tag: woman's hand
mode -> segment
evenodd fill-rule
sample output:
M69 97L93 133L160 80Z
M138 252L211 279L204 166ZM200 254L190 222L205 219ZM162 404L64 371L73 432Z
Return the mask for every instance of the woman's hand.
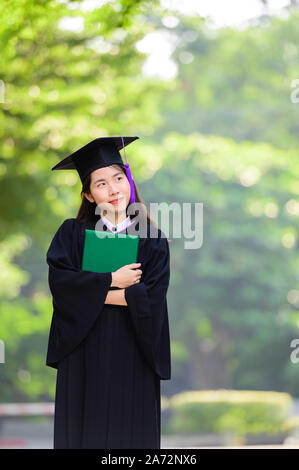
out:
M116 271L112 273L112 280L111 287L115 286L121 288L125 288L136 283L140 282L142 271L141 269L134 269L141 265L141 263L134 263L132 264L126 265L120 268Z

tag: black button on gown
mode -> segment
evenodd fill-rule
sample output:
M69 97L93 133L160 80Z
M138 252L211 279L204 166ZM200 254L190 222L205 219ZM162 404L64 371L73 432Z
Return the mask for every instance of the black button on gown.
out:
M47 262L49 266L49 285L53 301L53 311L49 335L46 365L57 369L54 424L54 448L101 449L159 449L161 433L160 380L169 380L171 376L171 361L169 327L166 295L169 282L169 251L168 242L162 231L158 228L158 238L149 238L149 227L147 237L140 239L137 262L141 262L142 275L139 283L130 286L125 289L126 306L113 305L104 303L112 281L112 273L96 273L81 270L85 228L95 229L95 224L87 224L72 218L64 221L55 234L47 252ZM122 232L131 233L128 227Z

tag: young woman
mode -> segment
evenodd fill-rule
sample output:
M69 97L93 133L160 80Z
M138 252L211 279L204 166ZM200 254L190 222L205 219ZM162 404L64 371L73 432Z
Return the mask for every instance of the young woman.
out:
M82 181L82 202L76 218L67 218L58 229L47 252L47 262L49 266L49 285L53 299L53 312L49 337L46 365L57 369L54 426L54 448L136 449L159 448L161 435L160 380L170 380L171 372L170 339L166 296L169 283L170 267L168 240L146 213L147 235L139 240L137 262L123 267L114 272L98 273L81 270L82 255L86 228L94 230L100 218L105 229L119 233L128 233L131 225L140 223L126 213L132 199L132 187L136 195L136 202L143 202L135 184L129 181L127 169L122 161L115 141L96 139L59 164L61 169L76 168ZM104 204L108 209L106 214L96 215L96 208ZM150 236L150 225L157 227L158 237Z

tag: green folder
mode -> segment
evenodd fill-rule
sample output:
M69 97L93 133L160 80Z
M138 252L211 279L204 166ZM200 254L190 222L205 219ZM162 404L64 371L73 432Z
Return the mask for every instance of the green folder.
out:
M113 272L123 266L137 262L138 249L140 237L136 235L130 235L118 233L98 231L85 229L85 236L82 260L82 270L100 273ZM120 289L117 287L111 287L111 289Z

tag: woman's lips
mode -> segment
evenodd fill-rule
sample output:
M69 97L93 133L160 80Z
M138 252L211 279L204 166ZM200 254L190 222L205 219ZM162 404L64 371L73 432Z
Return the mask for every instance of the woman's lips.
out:
M118 205L119 203L123 198L122 197L115 200L109 202L114 205Z

